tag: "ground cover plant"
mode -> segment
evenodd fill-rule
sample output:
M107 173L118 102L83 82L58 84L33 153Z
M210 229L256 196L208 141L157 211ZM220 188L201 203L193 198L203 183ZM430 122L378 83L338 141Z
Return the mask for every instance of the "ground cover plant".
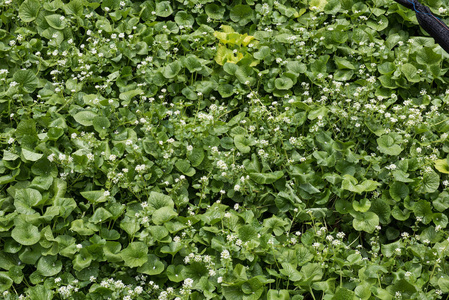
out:
M447 214L449 206L449 168L448 55L419 28L414 12L388 0L213 1L209 0L164 1L0 0L0 291L2 299L350 299L441 299L449 292ZM447 2L439 0L424 1L446 24Z

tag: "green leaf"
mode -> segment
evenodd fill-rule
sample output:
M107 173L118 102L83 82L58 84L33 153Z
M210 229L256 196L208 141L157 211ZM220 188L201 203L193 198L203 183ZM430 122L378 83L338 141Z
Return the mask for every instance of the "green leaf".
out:
M29 161L36 161L40 159L43 155L43 154L38 153L28 150L24 148L22 148L22 154L25 159Z
M208 16L209 17L213 19L218 20L222 19L226 10L225 8L221 6L214 3L210 3L205 6L205 11Z
M445 191L441 193L440 193L437 198L433 201L433 205L439 212L443 212L445 210L449 208L449 194Z
M370 209L371 205L371 201L369 199L365 198L364 198L359 201L361 202L355 201L353 201L352 204L355 211L362 212L366 212Z
M230 12L230 17L233 22L237 22L239 25L243 26L249 23L251 20L253 16L254 12L250 6L246 5L238 4L233 7Z
M105 209L101 207L99 208L97 208L92 216L89 221L95 224L101 223L104 222L113 216L110 212Z
M93 118L92 122L95 130L100 133L106 133L108 128L110 127L110 122L108 118L100 116L97 116Z
M410 211L406 209L403 212L399 207L395 206L392 210L392 215L396 220L403 221L407 220L410 216Z
M148 260L148 248L144 243L140 242L131 242L128 246L128 247L121 251L120 255L124 261L126 266L129 267L139 267L145 264Z
M103 252L108 262L118 262L122 261L122 259L119 254L121 249L121 243L118 242L108 241L104 244L103 248Z
M42 256L39 260L37 266L37 271L42 275L48 277L54 276L59 273L62 269L62 261L57 259L59 258L55 255L48 256Z
M45 18L48 24L53 28L58 30L62 30L66 27L66 23L63 16L58 14L53 14L51 15L45 16Z
M288 292L288 290L268 290L267 299L268 300L290 300L290 295Z
M369 233L373 233L375 229L375 227L379 225L379 218L375 213L371 212L364 212L366 213L358 212L354 212L350 214L353 215L354 219L353 220L353 227L358 231L364 231Z
M43 4L43 6L45 10L53 12L63 7L64 3L60 0L55 0L51 2L47 2Z
M401 170L394 170L392 173L395 180L406 183L410 182L414 182L414 180L409 178L409 174L406 173Z
M173 12L173 10L171 6L169 1L163 1L156 4L156 10L155 8L156 14L156 15L162 17L166 17L170 16Z
M433 171L427 172L426 171L423 175L422 184L422 192L425 193L431 193L435 192L438 188L440 184L440 177L437 173L432 170Z
M22 214L30 215L35 213L35 210L31 208L34 207L41 203L42 199L42 197L41 193L37 190L31 188L27 188L25 189L21 189L16 191L14 198L14 205L17 211L18 212Z
M439 159L434 161L435 168L440 172L445 174L449 174L449 167L448 160L446 159Z
M260 184L271 184L283 177L284 175L283 171L274 171L276 172L266 173L249 173L250 178L256 182Z
M198 147L194 147L191 152L187 152L187 157L191 163L192 166L195 167L199 166L202 162L203 161L205 156L204 151L202 148Z
M13 284L13 280L9 277L7 272L0 272L0 292L8 291Z
M41 7L41 5L39 1L35 0L26 0L20 5L19 10L19 16L22 20L24 22L31 22L35 20L38 14Z
M162 247L161 250L162 253L167 253L172 255L173 256L185 247L179 242L176 242L172 241L171 243Z
M13 161L17 159L18 157L19 159L19 155L16 154L9 151L4 150L2 159L6 161Z
M14 73L13 80L15 81L22 86L23 90L28 93L32 93L36 88L38 85L38 79L34 73L30 70L19 70Z
M160 208L155 211L154 212L152 216L152 220L156 225L160 225L165 223L177 216L177 214L173 209L173 208L166 206Z
M73 261L73 268L78 271L80 271L87 268L91 265L93 257L90 253L86 248L82 248L79 254L76 255L74 260Z
M180 160L177 160L175 164L176 168L182 173L190 177L194 175L196 172L196 170L195 169L191 167L190 162L186 160Z
M141 89L132 89L134 90L125 91L127 92L120 93L119 98L124 101L125 104L129 104L133 97L140 95L144 93Z
M48 300L49 300L53 299L54 291L45 287L44 285L38 285L28 288L27 292L29 293L31 299ZM1 291L1 287L0 289Z
M419 200L418 202L414 203L412 209L415 215L415 216L423 218L422 219L423 224L427 224L431 222L433 218L433 213L432 208L430 202L429 202L425 200Z
M342 189L348 190L354 192L361 194L361 193L369 191L374 191L377 187L381 185L379 182L377 182L370 180L366 180L361 183L362 184L357 184L357 180L352 176L348 174L346 174L342 177L344 178L342 182Z
M287 276L289 280L294 282L303 280L303 277L300 272L296 270L296 269L292 264L288 263L282 263L282 268L279 272L286 276Z
M98 190L96 191L85 191L80 193L84 198L88 200L92 203L99 203L104 202L107 200L107 196L105 196L105 191L103 190Z
M442 277L438 279L438 285L440 289L443 293L448 293L449 291L449 278L446 277L448 276L440 276Z
M400 182L394 182L390 187L389 192L391 197L396 201L401 201L401 199L405 199L409 194L409 190L408 186L404 183Z
M338 287L336 292L334 296L333 295L332 300L353 300L355 299L355 295L354 292L347 289L346 288Z
M374 199L371 203L370 211L374 212L379 218L380 223L384 224L388 224L390 223L391 209L389 204L384 200L380 198L376 198L378 199Z
M237 149L242 153L249 153L251 149L250 146L254 144L253 140L252 140L248 138L243 135L237 135L235 136L234 137L234 143Z
M183 65L192 73L201 71L203 67L200 61L197 56L196 56L192 54L188 54L183 60Z
M85 224L83 219L78 219L73 221L72 221L70 229L71 231L75 231L76 232L80 235L88 236L92 235L95 231L93 226L95 225L89 223Z
M343 58L339 57L334 57L334 60L336 64L339 69L348 69L353 70L357 68L349 61Z
M84 110L86 111L81 111L75 114L73 117L77 122L84 126L92 126L94 118L98 116L93 112L89 110Z
M238 237L244 242L257 238L257 230L251 225L244 225L238 229Z
M317 281L321 280L324 274L323 269L320 264L316 263L308 263L303 266L302 267L300 272L301 276L302 274L303 282L300 283L303 284L307 285L309 283L307 282Z
M369 283L365 282L358 284L354 291L357 298L358 297L360 299L369 299L371 295L371 293L370 289L371 285Z
M385 62L383 63L378 65L377 68L379 72L380 73L384 75L389 75L393 73L396 69L396 66L391 62Z
M185 11L180 11L176 14L175 18L175 21L178 25L183 26L191 26L194 24L195 20L193 16Z
M309 8L312 10L316 10L320 11L324 10L324 8L327 4L328 1L326 0L311 0L309 3Z
M170 281L175 282L180 282L184 280L185 278L183 270L186 268L182 265L169 265L166 270L167 277L168 277Z
M395 142L393 138L389 135L384 135L377 139L377 143L381 152L388 155L395 156L399 155L402 151L403 150L399 145L395 144Z
M223 98L226 98L232 96L234 93L234 89L233 85L227 84L223 84L218 86L218 91Z
M425 47L420 49L417 53L416 57L416 61L420 64L424 65L428 65L439 64L442 58L442 56L440 53L436 53L433 48Z
M29 223L25 222L16 226L12 231L11 233L11 237L19 243L23 245L28 246L36 244L40 239L40 235L38 227L35 226Z
M280 78L276 78L275 81L275 87L280 90L290 90L293 86L293 80L288 77L282 77Z
M148 254L147 257L147 261L141 266L137 269L137 272L142 273L149 275L156 275L161 274L164 270L164 265L162 262L156 255L152 254Z
M407 64L402 65L401 69L403 73L406 77L408 81L413 82L419 82L421 79L417 72L417 68L413 65L409 63L405 63Z
M168 79L173 78L179 73L182 68L182 66L180 62L179 61L175 61L171 63L170 63L164 67L162 73L164 77Z
M174 203L171 197L158 192L151 191L148 200L148 206L155 210L159 209L163 207L169 207L174 208Z

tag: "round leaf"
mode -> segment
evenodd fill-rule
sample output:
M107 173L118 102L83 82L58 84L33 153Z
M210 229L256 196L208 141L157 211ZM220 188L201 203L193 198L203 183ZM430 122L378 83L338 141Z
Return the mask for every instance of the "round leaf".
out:
M0 292L6 291L7 290L12 286L13 282L13 280L8 276L6 272L0 272Z
M445 159L434 160L435 167L438 171L445 174L449 174L449 166L448 161L449 160Z
M12 238L21 244L27 246L33 245L37 243L40 239L40 235L39 231L37 227L29 223L22 223L14 228L11 233Z
M398 145L397 145L392 137L388 135L384 135L377 139L377 143L381 152L385 154L395 156L399 155L402 151L403 149Z
M36 88L38 84L38 80L35 74L30 70L20 70L16 72L15 71L13 78L13 80L20 84L23 88L25 92L30 93L32 93Z
M235 6L231 9L230 16L231 20L239 23L239 25L243 26L249 23L250 22L253 15L253 11L251 7L248 5L242 5L240 4Z
M244 225L238 229L238 235L240 239L244 242L248 241L257 237L257 230L251 225Z
M287 77L283 77L281 78L276 78L275 83L275 87L280 90L287 90L291 89L293 85L293 81L289 78Z
M175 18L175 21L178 25L183 26L191 26L194 24L195 20L192 15L184 11L180 11L176 14Z
M234 86L230 84L222 84L218 86L218 91L223 98L226 98L232 96L234 93Z
M48 277L53 276L59 273L62 269L62 264L61 260L56 259L59 257L55 256L42 256L39 260L37 265L37 269L41 275Z
M225 12L225 8L214 3L210 3L205 6L205 11L208 16L209 17L216 20L219 20L223 18Z
M425 193L431 193L435 192L438 188L440 184L440 178L438 174L432 170L433 171L427 172L426 171L423 175L422 184L422 191Z
M120 255L124 261L126 266L129 267L139 267L146 263L148 260L148 248L144 243L140 242L133 242L129 244L127 248L121 251Z
M167 17L173 13L173 10L171 6L169 1L163 1L156 4L156 15L162 17Z
M164 270L164 265L156 255L152 254L147 254L148 259L146 263L145 263L137 269L137 272L142 273L149 275L156 275L162 273Z
M19 10L19 16L22 20L24 22L30 22L35 20L38 14L41 7L40 2L36 0L26 0L20 5Z
M154 209L155 210L156 210L163 207L169 207L174 208L174 203L171 197L157 192L152 191L150 194L148 201L148 205Z
M45 18L47 22L52 28L60 30L64 29L66 27L66 23L63 16L58 14L52 14L54 15L45 16Z
M94 113L94 112L86 110L87 111L81 111L75 114L73 117L77 122L84 126L92 126L94 118L98 116Z
M179 73L181 69L181 65L179 61L174 61L166 66L163 70L163 72L162 72L165 78L173 78Z
M375 213L371 212L367 212L363 213L359 212L354 212L356 213L353 213L354 218L353 223L353 227L358 231L364 231L369 233L373 233L375 227L379 225L379 218Z
M42 196L40 192L34 189L28 188L26 189L21 189L16 191L14 199L14 205L19 213L30 215L35 213L34 209L31 208L34 207L38 205L42 200Z
M196 72L198 72L202 70L202 65L198 58L194 55L189 55L183 60L183 64L191 73Z
M173 208L165 206L155 211L152 216L152 220L156 225L160 225L169 221L173 218L177 216L177 214L173 209Z
M106 132L107 130L110 126L110 122L108 118L100 116L95 116L92 122L95 130L100 133L102 132Z

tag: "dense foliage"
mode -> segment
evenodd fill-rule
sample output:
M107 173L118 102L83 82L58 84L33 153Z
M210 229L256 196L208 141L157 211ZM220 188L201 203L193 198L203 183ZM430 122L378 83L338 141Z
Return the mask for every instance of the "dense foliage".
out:
M419 29L414 13L389 0L312 0L244 1L182 0L172 1L0 0L0 290L3 299L338 299L438 299L449 292L447 214L449 206L448 176L449 124L448 55ZM447 2L440 0L424 2L446 21Z

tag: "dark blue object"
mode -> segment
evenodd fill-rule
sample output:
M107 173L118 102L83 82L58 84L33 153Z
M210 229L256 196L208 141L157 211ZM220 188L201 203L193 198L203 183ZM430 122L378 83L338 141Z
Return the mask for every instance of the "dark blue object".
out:
M434 39L445 51L449 53L449 27L440 19L433 15L431 11L428 7L423 5L416 0L394 0L397 2L406 7L415 11L417 19L421 27L434 38Z

